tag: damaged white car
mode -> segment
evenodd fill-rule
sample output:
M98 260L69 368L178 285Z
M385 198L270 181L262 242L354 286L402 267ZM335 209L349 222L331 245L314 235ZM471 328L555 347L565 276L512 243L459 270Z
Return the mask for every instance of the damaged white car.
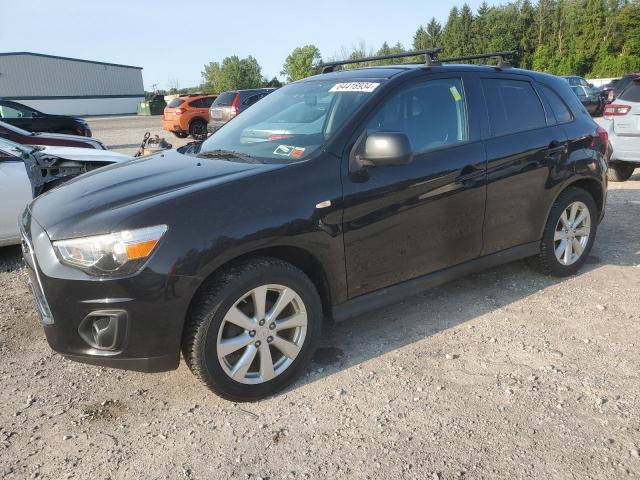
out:
M20 244L17 222L26 205L35 197L76 176L101 167L129 160L133 157L114 152L87 148L43 146L38 147L23 145L0 138L0 246Z

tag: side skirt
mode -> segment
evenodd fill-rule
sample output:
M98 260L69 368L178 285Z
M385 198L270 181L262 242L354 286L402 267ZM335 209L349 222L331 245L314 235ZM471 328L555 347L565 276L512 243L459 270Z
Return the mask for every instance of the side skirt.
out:
M540 252L540 242L536 241L504 250L485 256L448 268L441 270L385 288L359 296L333 307L333 320L337 322L358 316L364 313L381 308L428 289L461 277L502 264L518 260L535 255Z

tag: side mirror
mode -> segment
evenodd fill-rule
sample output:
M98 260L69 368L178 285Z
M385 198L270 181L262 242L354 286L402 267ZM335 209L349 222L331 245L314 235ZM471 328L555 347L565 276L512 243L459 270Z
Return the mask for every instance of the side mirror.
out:
M594 84L592 83L588 83L588 85L590 88L594 88Z
M357 156L357 160L363 165L368 166L377 166L404 165L410 163L413 159L413 155L411 145L409 139L406 134L398 132L376 132L367 136L364 147L364 152Z

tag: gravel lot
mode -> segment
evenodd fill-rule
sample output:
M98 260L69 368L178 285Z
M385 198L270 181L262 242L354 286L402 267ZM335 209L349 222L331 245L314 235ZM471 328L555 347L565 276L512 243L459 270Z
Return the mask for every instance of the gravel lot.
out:
M176 148L194 140L190 137L181 140L171 133L162 129L162 116L107 116L105 117L90 117L86 118L91 128L94 137L104 142L109 149L132 155L136 153L142 141L143 136L146 131L164 138Z
M73 363L50 351L40 326L17 247L0 250L0 478L162 479L261 478L573 478L638 478L640 471L640 174L629 182L611 185L607 214L588 263L577 277L561 280L539 276L517 262L447 284L370 315L326 328L324 344L304 378L276 397L254 404L234 404L220 399L199 385L183 363L177 371L155 375L105 369ZM120 151L133 151L145 128L160 133L159 117L90 119L95 136Z

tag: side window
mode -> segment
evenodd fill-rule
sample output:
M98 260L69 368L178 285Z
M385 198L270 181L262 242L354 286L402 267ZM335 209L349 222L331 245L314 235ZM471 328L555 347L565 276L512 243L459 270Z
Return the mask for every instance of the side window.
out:
M571 122L574 119L569 109L565 103L556 92L549 87L545 85L540 85L542 93L545 97L551 108L559 124Z
M210 98L205 98L201 99L202 104L202 108L210 108L213 103L215 99L214 97L208 97Z
M246 106L248 106L252 105L265 96L267 95L263 93L264 94L260 94L254 95L246 99L243 104Z
M22 111L12 107L0 105L0 118L21 118L29 116L26 111Z
M461 79L438 79L427 81L402 88L388 99L376 113L367 126L367 132L402 132L406 134L410 141L413 151L417 153L436 148L458 144L468 140L468 127L466 105Z
M492 79L483 79L482 83L487 105L492 136L498 136L545 127L546 123L546 116L542 105L535 91L529 82L520 80Z
M203 104L202 99L198 99L189 103L188 105L193 108L203 108Z

